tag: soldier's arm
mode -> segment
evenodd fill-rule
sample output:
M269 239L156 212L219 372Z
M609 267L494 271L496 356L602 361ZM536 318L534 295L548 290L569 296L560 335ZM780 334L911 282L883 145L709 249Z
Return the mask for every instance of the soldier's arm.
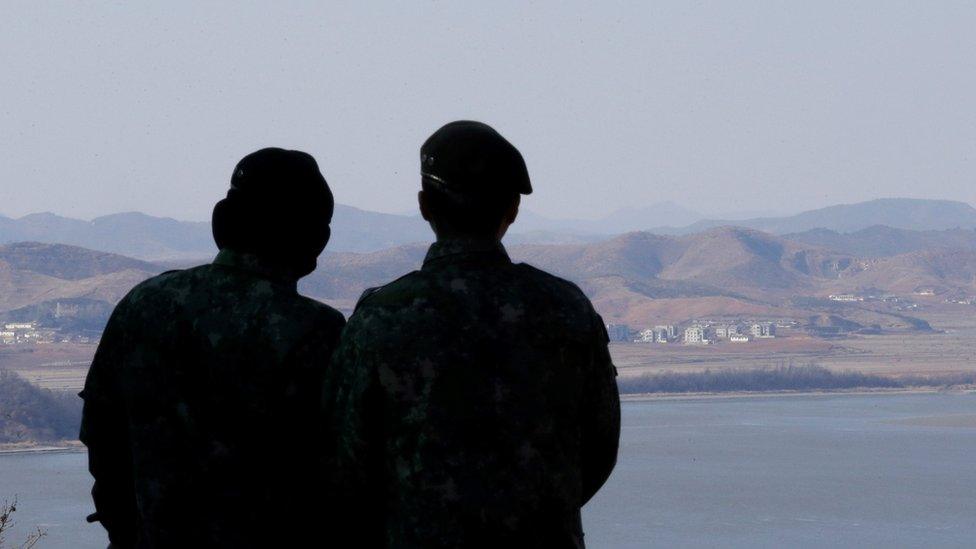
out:
M366 547L380 546L383 536L380 493L381 447L379 428L379 386L368 338L360 318L354 314L345 328L331 367L327 372L324 387L323 404L329 429L326 445L331 447L325 466L329 480L329 490L334 496L336 507L331 514L339 527L334 533L338 546L343 546L343 541Z
M117 374L126 343L123 314L117 309L107 325L91 366L81 395L84 401L80 440L88 447L89 469L95 481L92 490L96 513L88 519L100 521L106 530L113 546L124 547L134 546L136 535L136 504L125 406L120 394Z
M333 315L323 315L315 329L306 336L289 355L292 376L286 389L286 398L290 408L290 421L296 423L295 428L299 437L315 436L321 439L325 426L321 420L320 411L322 389L326 374L331 369L333 359L345 321L339 313Z
M619 395L616 380L616 369L612 363L608 347L609 340L602 319L594 312L590 340L590 359L584 387L584 397L582 435L582 462L583 504L590 500L605 482L616 464L620 431L620 408Z

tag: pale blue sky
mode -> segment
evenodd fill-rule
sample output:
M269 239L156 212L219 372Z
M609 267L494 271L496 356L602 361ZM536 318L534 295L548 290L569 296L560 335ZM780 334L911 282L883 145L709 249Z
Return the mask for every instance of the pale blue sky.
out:
M381 211L410 211L417 187L417 147L430 132L448 120L473 117L493 124L525 153L537 192L525 201L528 208L547 215L593 217L618 209L669 200L706 212L738 210L795 210L886 196L947 198L976 203L976 4L959 2L540 2L415 2L271 3L106 3L82 8L80 3L3 2L0 18L0 215L47 211L83 218L132 209L184 219L206 219L239 156L268 144L303 149L317 157L340 202Z

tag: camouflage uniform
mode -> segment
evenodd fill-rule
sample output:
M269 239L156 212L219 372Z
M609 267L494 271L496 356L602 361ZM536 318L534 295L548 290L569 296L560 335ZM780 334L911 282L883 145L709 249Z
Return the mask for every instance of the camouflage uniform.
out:
M295 281L253 256L224 249L210 265L165 273L136 286L117 306L104 333L82 393L85 403L81 439L89 448L90 470L96 480L92 492L98 516L114 545L126 547L278 547L290 537L300 538L315 516L314 502L321 498L315 476L319 450L312 441L319 439L321 380L344 323L342 315L330 307L297 294Z
M579 510L603 484L615 464L619 432L619 399L604 324L577 286L525 264L513 264L499 242L447 241L432 245L420 270L364 294L348 324L326 381L338 443L338 471L350 501L360 495L358 534L361 545L395 547L583 547Z

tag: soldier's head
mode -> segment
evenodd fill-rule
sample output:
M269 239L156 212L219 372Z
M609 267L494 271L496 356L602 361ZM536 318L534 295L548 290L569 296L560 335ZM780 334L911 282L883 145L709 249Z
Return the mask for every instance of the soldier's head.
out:
M500 239L517 217L521 194L530 194L532 190L525 162L518 150L490 126L475 121L456 121L443 126L428 138L420 149L421 163L422 190L419 194L420 209L423 216L431 225L439 239L461 238Z
M317 257L324 249L330 237L330 224L334 209L333 196L313 157L306 153L276 148L266 148L247 155L235 167L227 196L215 205L212 221L213 234L218 248L253 254L280 267L297 279L315 270Z

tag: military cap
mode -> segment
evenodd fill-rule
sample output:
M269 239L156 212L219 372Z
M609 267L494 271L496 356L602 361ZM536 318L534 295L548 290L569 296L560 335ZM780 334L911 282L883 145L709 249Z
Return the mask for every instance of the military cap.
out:
M326 181L313 157L305 152L278 148L264 148L246 156L235 166L227 198L231 200L239 200L266 207L275 207L287 204L301 204L307 201L315 205L325 206L329 211L329 218L334 204L334 199Z
M486 124L474 121L456 121L443 126L431 135L421 147L421 174L429 184L447 191L465 194L481 194L503 191L531 194L532 188L524 159L517 149L496 131Z

